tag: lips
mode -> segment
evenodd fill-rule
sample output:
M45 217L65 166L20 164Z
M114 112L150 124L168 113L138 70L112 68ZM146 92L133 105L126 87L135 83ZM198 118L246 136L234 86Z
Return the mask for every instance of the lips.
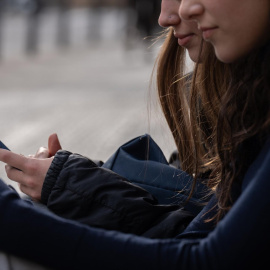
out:
M188 33L190 34L179 35L175 35L176 38L178 38L178 43L180 46L184 46L187 45L194 35L193 33Z
M202 31L202 35L205 40L208 40L212 36L214 32L218 27L199 27L199 31L200 30Z

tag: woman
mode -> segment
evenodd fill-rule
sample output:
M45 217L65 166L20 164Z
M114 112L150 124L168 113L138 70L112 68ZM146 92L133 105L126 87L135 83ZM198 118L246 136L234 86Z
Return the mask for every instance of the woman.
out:
M88 225L146 236L153 238L163 238L174 237L182 232L195 215L199 213L203 205L198 203L204 202L206 193L201 189L206 189L202 183L194 184L193 189L197 191L191 194L189 188L192 177L186 173L169 166L165 159L159 150L156 155L152 154L156 148L147 136L142 136L137 140L136 145L132 144L132 149L138 148L145 152L149 146L148 158L144 153L133 155L132 167L127 167L125 158L125 166L115 167L115 161L107 162L101 167L96 166L92 161L81 156L64 151L55 152L61 147L55 135L49 137L49 149L40 149L37 155L40 159L56 153L44 182L44 173L39 173L41 168L38 164L51 163L52 159L35 160L17 155L26 167L25 159L33 169L24 167L17 163L7 167L8 176L12 179L19 182L21 190L36 200L41 200L53 212L60 216L78 221ZM176 121L172 117L179 117L179 105L188 110L187 91L178 91L189 87L180 81L175 83L175 74L180 78L185 75L184 70L185 55L187 50L192 60L198 61L201 44L201 37L195 23L183 23L178 14L179 2L164 0L162 4L161 13L159 21L163 27L172 27L169 31L158 62L158 81L159 96L163 97L167 91L168 96L173 97L172 102L179 99L179 104L174 105L174 111L166 113L168 122ZM188 172L193 173L192 168L188 168L185 158L189 153L188 136L177 139L184 133L184 127L189 132L189 120L185 112L186 127L182 126L178 134L174 133L175 139L182 144L177 146L181 155L182 165ZM171 74L162 74L163 70L167 71L167 67L174 67L175 57L179 60L179 69L171 69ZM128 183L123 177L147 190L148 192ZM162 99L162 105L165 111L170 102ZM169 84L161 82L165 77L170 80ZM7 152L10 157L14 157L13 153ZM140 166L134 160L142 161ZM117 175L103 168L113 170ZM189 202L183 205L189 195ZM191 81L189 76L184 82ZM123 148L127 152L127 145ZM20 168L20 172L13 168ZM169 94L168 90L175 91ZM172 57L167 57L168 52ZM182 106L181 102L182 98L184 102Z
M214 195L208 204L177 239L155 240L99 229L86 228L68 221L65 228L65 234L61 231L63 220L52 219L50 223L54 228L52 235L57 230L58 249L46 250L47 256L61 250L59 258L63 258L61 243L65 243L68 262L55 260L53 266L63 269L85 268L138 269L249 269L253 267L259 268L261 263L267 262L268 244L270 239L269 230L270 222L269 213L270 209L269 190L270 186L269 175L270 171L269 110L269 82L267 74L269 59L269 34L265 29L269 28L269 2L265 0L255 2L251 0L241 0L236 3L234 0L223 0L218 3L208 0L184 0L179 12L184 19L193 19L199 22L205 38L213 44L217 56L221 61L234 63L228 67L233 79L221 83L221 87L214 99L220 101L217 106L212 107L203 100L212 99L206 92L200 95L196 108L191 110L191 118L200 136L195 138L194 147L203 140L203 146L191 152L201 154L210 164L211 175L208 183L213 189ZM44 262L45 258L39 254L45 250L40 245L36 247L34 255L32 250L17 251L1 229L0 249L6 248L16 254L30 258L36 257L38 261ZM26 235L9 227L7 211L12 210L20 212L19 203L15 200L5 208L0 204L3 220L2 229L7 229L15 234L16 239L27 239ZM35 229L32 236L28 241L31 246L37 244L36 240L44 241ZM244 40L237 40L240 30L244 31L248 20L252 22ZM202 158L199 163L195 163L198 174L208 168ZM13 217L14 221L28 229L27 221ZM45 217L37 213L34 217L40 220L40 229L44 228L43 221ZM21 165L13 155L15 160L8 159L10 165ZM4 202L9 193L5 192L0 198ZM194 80L193 92L198 88L197 80ZM259 37L253 33L253 29L263 34ZM64 238L67 232L71 232L71 238ZM224 11L229 11L226 17L221 16ZM204 129L204 115L208 128ZM242 13L233 13L233 9L237 10ZM30 215L29 209L24 212ZM182 124L175 122L176 126ZM261 18L256 21L256 16ZM5 160L8 155L3 155ZM217 79L213 73L213 79Z
M225 63L233 63L230 67L230 75L231 79L230 84L225 94L222 99L219 118L216 135L217 148L221 161L218 162L216 168L216 185L218 198L220 207L218 217L219 219L231 208L233 201L230 194L231 187L241 183L241 179L269 136L269 87L267 79L269 50L269 10L270 2L267 0L263 0L256 4L253 0L236 2L223 0L222 3L215 4L207 0L195 1L182 1L180 13L184 19L196 21L200 30L201 28L204 39L212 44L218 59ZM244 17L238 15L244 13Z

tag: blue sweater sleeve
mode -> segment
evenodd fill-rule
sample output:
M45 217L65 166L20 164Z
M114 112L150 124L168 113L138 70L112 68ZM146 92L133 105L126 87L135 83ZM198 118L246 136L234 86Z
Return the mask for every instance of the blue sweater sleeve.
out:
M270 198L269 194L270 186L270 153L269 146L264 149L247 173L243 183L242 193L230 211L207 237L200 239L178 239L156 240L100 229L89 228L77 223L65 220L58 217L40 212L21 200L11 191L1 185L0 190L0 249L6 252L32 260L57 269L128 269L132 270L145 269L149 270L168 269L251 269L252 264L262 263L266 258L270 236L269 230L270 226Z
M248 171L243 182L242 193L230 211L225 217L208 236L202 239L186 239L158 241L149 240L132 236L115 233L110 233L109 238L107 233L100 231L94 235L96 245L90 246L90 253L94 255L90 259L94 265L99 265L100 269L104 269L112 265L117 269L130 269L238 269L252 269L253 266L263 263L267 260L266 253L269 249L269 245L270 235L269 231L270 225L270 198L269 194L270 186L270 145L269 141L264 149Z
M269 251L269 246L270 235L269 231L270 225L270 198L269 194L270 186L270 152L268 147L268 151L263 151L256 161L250 168L244 180L242 193L230 211L225 217L208 236L202 239L186 239L157 241L126 235L114 233L110 233L109 238L107 233L100 231L94 235L96 245L90 246L91 259L94 266L99 265L100 269L104 269L114 264L113 269L133 269L239 269L257 269L251 267L258 266L267 261L266 253Z

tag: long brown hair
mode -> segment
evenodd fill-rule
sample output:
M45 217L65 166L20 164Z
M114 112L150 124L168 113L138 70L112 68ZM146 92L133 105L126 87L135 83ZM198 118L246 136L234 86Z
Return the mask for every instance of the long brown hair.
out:
M270 119L270 89L269 72L270 51L267 46L245 59L231 65L224 64L217 60L211 46L203 43L203 62L197 64L192 76L188 76L184 73L186 51L178 45L171 28L166 33L166 37L157 60L157 87L161 106L172 133L179 153L182 169L194 176L194 181L191 196L196 183L197 177L206 170L212 171L208 180L208 186L215 192L218 202L218 212L215 220L220 220L233 204L232 193L232 187L234 183L241 183L243 176L251 162L255 159L257 153L254 149L254 142L258 145L258 152L269 133Z
M222 97L217 126L216 136L217 140L217 150L220 161L216 164L216 168L213 172L219 171L221 181L219 181L216 190L216 194L219 206L218 219L221 219L227 211L231 208L233 201L231 190L234 184L241 183L248 168L254 160L268 137L270 133L270 70L269 66L270 60L270 44L253 52L248 56L229 66L230 74L229 72L230 80L228 86ZM226 130L225 134L222 133Z
M161 48L159 56L157 60L157 87L159 100L165 117L174 138L179 154L180 160L185 171L192 173L192 166L193 158L189 155L190 149L194 149L194 144L190 137L190 132L191 134L189 117L186 112L190 109L188 107L187 92L188 88L187 85L190 79L185 79L185 73L184 75L186 57L184 49L178 45L171 29L169 29L165 34L166 38Z

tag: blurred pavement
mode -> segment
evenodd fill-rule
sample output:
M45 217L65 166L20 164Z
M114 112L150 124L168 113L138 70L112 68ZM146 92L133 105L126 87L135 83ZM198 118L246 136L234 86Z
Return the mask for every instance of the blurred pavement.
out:
M124 50L123 40L111 30L110 37L104 38L95 43L74 45L63 51L56 49L45 50L37 56L31 57L17 54L16 57L6 50L7 58L0 62L0 86L1 104L0 108L1 122L0 138L12 151L26 155L35 153L40 146L47 146L47 139L50 134L56 132L60 139L63 149L82 154L94 159L107 160L120 145L135 137L149 132L167 156L176 148L157 104L149 102L149 84L156 54L158 50L157 44L148 50L139 42L130 50ZM0 163L0 177L9 183L4 171L4 165ZM155 95L154 88L151 95Z

